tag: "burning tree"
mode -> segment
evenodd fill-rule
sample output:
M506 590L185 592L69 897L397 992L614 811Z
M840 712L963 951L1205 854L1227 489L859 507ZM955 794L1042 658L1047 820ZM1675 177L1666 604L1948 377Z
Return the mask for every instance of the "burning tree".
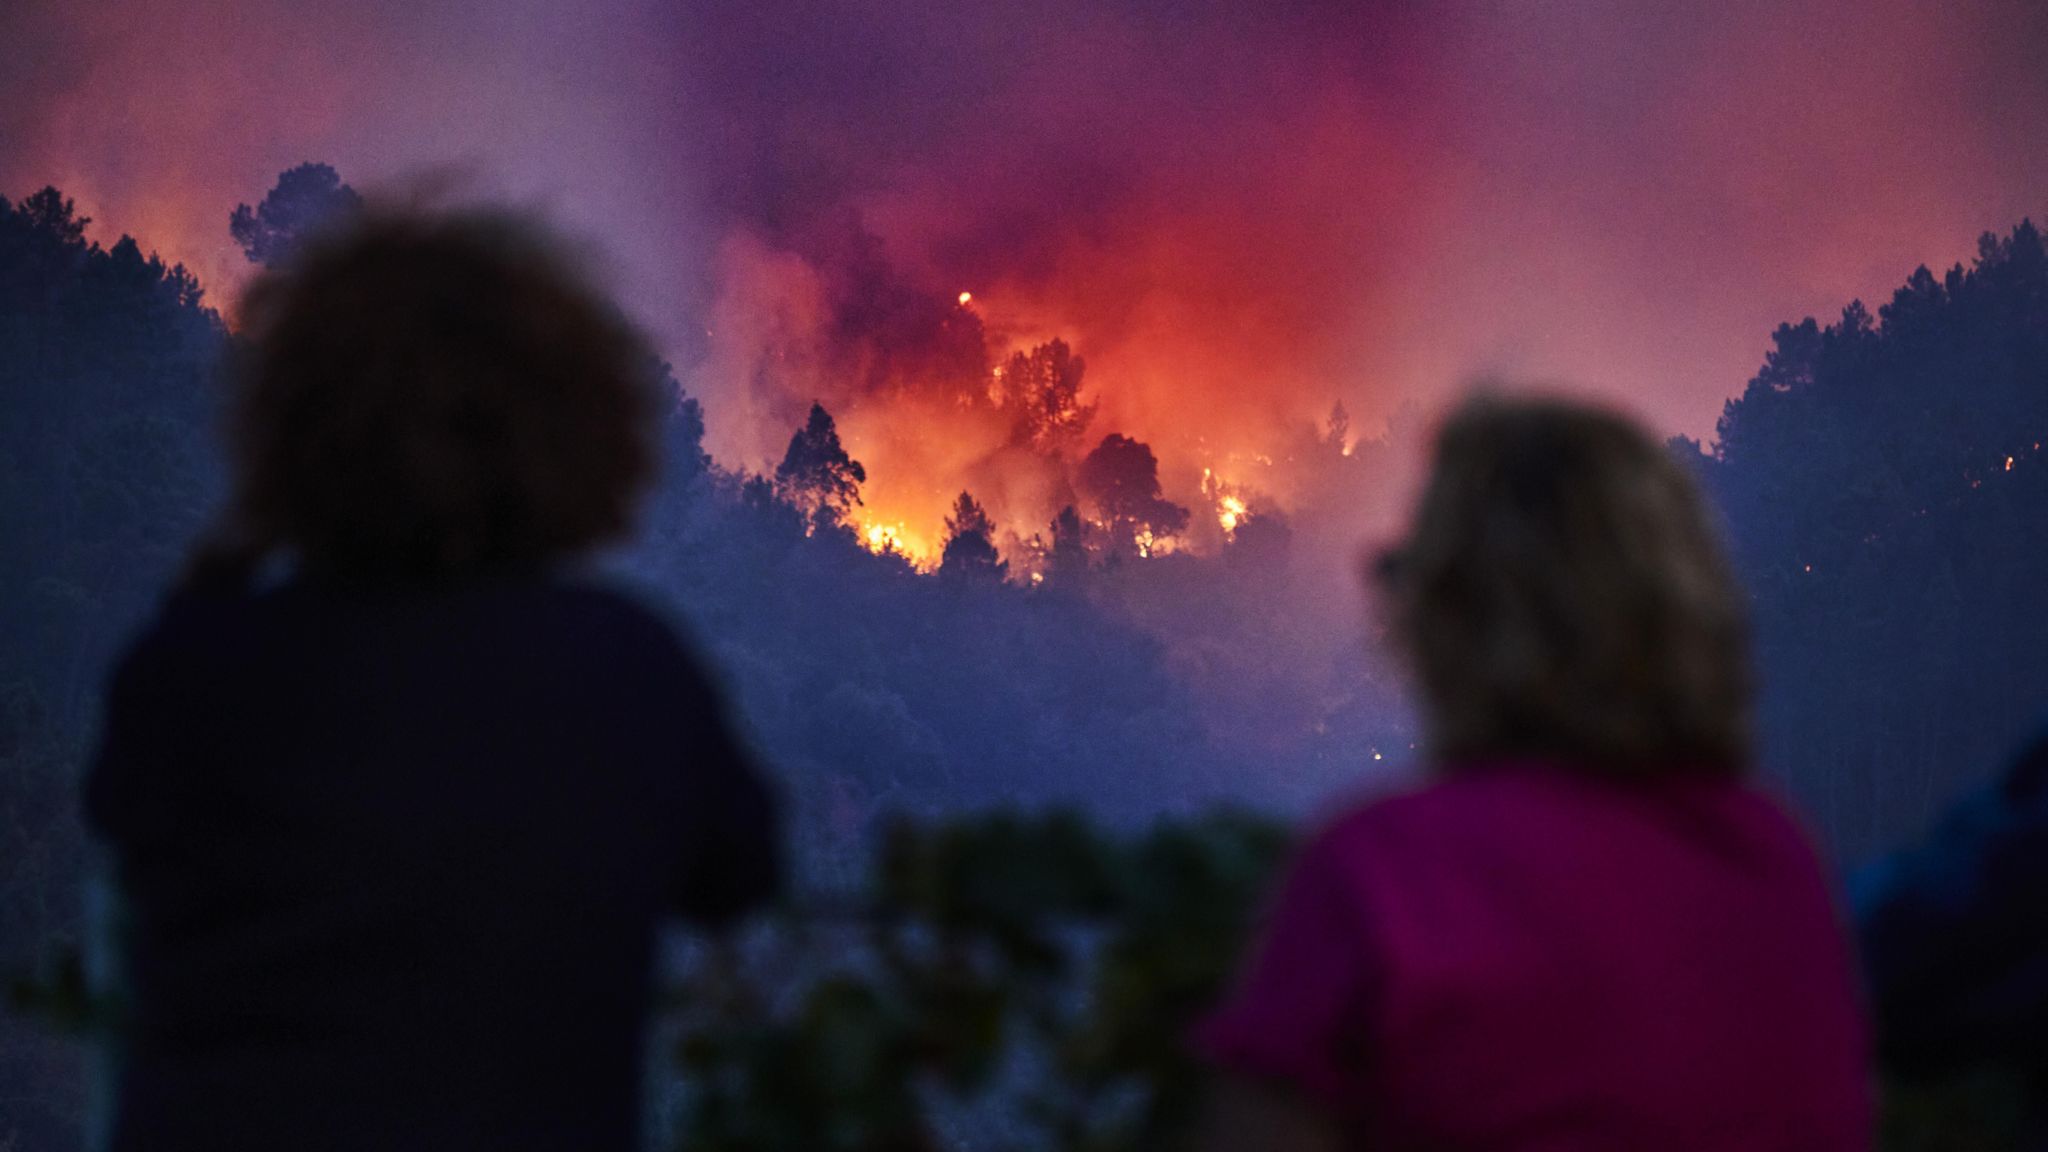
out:
M1089 563L1082 522L1076 508L1071 504L1061 509L1051 524L1051 543L1046 555L1047 577L1057 583L1077 579L1087 572Z
M1325 422L1323 436L1324 443L1340 455L1348 455L1350 450L1350 435L1351 419L1346 407L1341 400L1335 402Z
M1110 434L1082 461L1076 487L1094 503L1112 539L1112 547L1120 552L1127 547L1144 557L1163 550L1162 543L1183 533L1190 522L1188 510L1162 497L1156 458L1148 445L1120 434Z
M820 403L813 402L805 425L795 433L775 474L775 490L780 497L801 511L812 528L840 525L850 508L862 504L859 488L867 479L865 468L848 454L840 442L833 419Z
M1000 559L993 541L995 525L982 506L966 491L962 490L945 522L947 531L940 568L942 574L951 577L1001 580L1006 574L1007 564Z
M1027 352L1018 351L996 370L997 400L1012 416L1012 440L1046 454L1054 454L1074 446L1094 415L1095 406L1080 403L1079 392L1085 369L1085 359L1074 355L1066 341L1056 338Z

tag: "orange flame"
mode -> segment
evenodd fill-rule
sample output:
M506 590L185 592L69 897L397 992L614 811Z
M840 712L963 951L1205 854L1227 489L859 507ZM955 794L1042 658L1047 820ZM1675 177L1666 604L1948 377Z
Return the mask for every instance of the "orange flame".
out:
M928 572L937 568L938 558L937 552L925 538L908 530L902 522L863 521L857 520L855 525L858 537L864 547L878 555L899 555L920 571Z

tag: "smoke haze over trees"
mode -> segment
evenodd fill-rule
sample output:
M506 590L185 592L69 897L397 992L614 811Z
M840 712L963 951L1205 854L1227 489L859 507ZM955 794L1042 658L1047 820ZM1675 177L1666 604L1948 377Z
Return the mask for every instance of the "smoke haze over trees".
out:
M1572 381L1637 406L1661 427L1703 435L1777 321L1887 294L1903 269L2033 213L2048 182L2048 10L2035 0L1793 0L1765 5L1515 4L1487 1L1168 5L1158 0L1025 0L965 7L892 0L852 5L540 0L513 6L366 0L338 7L248 0L13 0L0 6L0 187L17 196L54 181L79 202L104 246L126 231L197 272L220 302L253 270L220 218L310 154L369 191L428 168L480 175L492 196L551 206L576 230L612 243L628 300L707 413L711 448L727 465L769 470L812 400L822 400L874 480L865 499L894 520L899 499L931 537L963 483L1005 523L1022 518L981 481L895 486L921 446L886 439L894 396L854 404L874 376L950 369L949 351L974 340L954 301L963 289L1004 351L1062 337L1088 359L1088 380L1115 385L1105 427L1155 446L1168 498L1190 505L1200 473L1175 474L1187 437L1269 455L1297 421L1320 417L1338 390L1361 428L1376 429L1407 399L1435 401L1475 374ZM781 353L786 384L755 376L764 344ZM1249 380L1274 403L1250 416L1235 402Z
M800 848L814 877L848 869L884 812L1075 801L1122 825L1234 798L1292 814L1413 754L1398 687L1370 647L1372 623L1358 603L1359 506L1400 492L1427 426L1400 412L1381 436L1359 436L1341 404L1322 425L1294 422L1266 471L1199 482L1186 505L1166 497L1161 473L1198 468L1123 429L1082 345L1051 337L1001 358L966 301L935 308L881 291L860 323L917 332L916 348L939 347L945 381L983 387L973 409L1027 465L991 474L990 484L1030 477L1032 496L997 499L980 482L939 491L947 537L929 542L931 573L852 518L873 481L825 396L764 432L788 447L774 469L713 457L704 407L680 390L663 430L670 470L645 511L643 540L614 563L681 618L723 673L751 731L797 801ZM1914 274L1886 306L1778 328L1762 370L1726 409L1715 444L1681 441L1728 515L1761 632L1768 762L1845 859L1909 834L1961 783L1979 778L2048 698L2048 535L2048 263L2035 227L1984 240L1971 267ZM235 340L192 275L125 237L102 248L61 193L46 189L0 211L0 650L0 968L16 972L77 934L77 879L83 855L72 782L91 741L100 676L123 638L147 613L222 489L212 428L216 368ZM0 1081L34 1086L0 1112L0 1136L33 1145L76 1122L74 1057L0 1022ZM285 246L310 217L280 207L300 189L331 202L348 188L331 167L304 166L234 221L252 260ZM1291 493L1285 502L1258 489L1284 468Z

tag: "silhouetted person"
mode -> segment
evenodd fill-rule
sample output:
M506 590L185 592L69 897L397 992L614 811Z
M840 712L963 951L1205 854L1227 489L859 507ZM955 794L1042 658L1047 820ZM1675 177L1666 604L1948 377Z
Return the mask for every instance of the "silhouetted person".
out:
M1643 1151L1863 1150L1872 1137L1866 1047L1845 931L1816 857L1796 825L1745 780L1752 758L1749 650L1741 596L1690 476L1659 446L1622 418L1559 402L1480 400L1448 420L1409 541L1380 566L1394 630L1415 675L1428 734L1429 778L1419 789L1361 805L1322 830L1295 861L1241 989L1203 1028L1198 1041L1223 1074L1204 1147L1232 1149L1431 1148Z
M131 920L126 938L127 1014L112 1143L116 1149L625 1149L635 1147L656 923L667 912L723 923L775 893L780 875L770 796L734 740L706 678L666 626L630 601L572 576L572 563L625 529L654 465L652 358L615 309L541 234L509 217L371 213L256 282L244 305L245 352L231 409L232 503L179 589L125 658L111 684L104 746L87 783L88 819L113 849Z
M1855 877L1852 889L1881 1056L1886 1069L1906 1078L1939 1078L1985 1067L2001 1067L2023 1079L2033 1111L2030 1149L2048 1148L2048 728L2026 745L2000 780L1958 804L1923 843L1873 864Z

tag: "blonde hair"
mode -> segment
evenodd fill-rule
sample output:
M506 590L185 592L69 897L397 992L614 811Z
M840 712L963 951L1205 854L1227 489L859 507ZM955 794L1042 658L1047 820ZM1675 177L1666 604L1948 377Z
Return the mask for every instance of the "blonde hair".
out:
M1484 757L1535 756L1610 774L1742 773L1752 759L1752 679L1745 602L1721 545L1716 524L1688 470L1632 421L1613 413L1561 400L1487 398L1471 400L1443 425L1436 443L1433 468L1408 542L1381 567L1397 637L1419 681L1432 753L1444 766Z

